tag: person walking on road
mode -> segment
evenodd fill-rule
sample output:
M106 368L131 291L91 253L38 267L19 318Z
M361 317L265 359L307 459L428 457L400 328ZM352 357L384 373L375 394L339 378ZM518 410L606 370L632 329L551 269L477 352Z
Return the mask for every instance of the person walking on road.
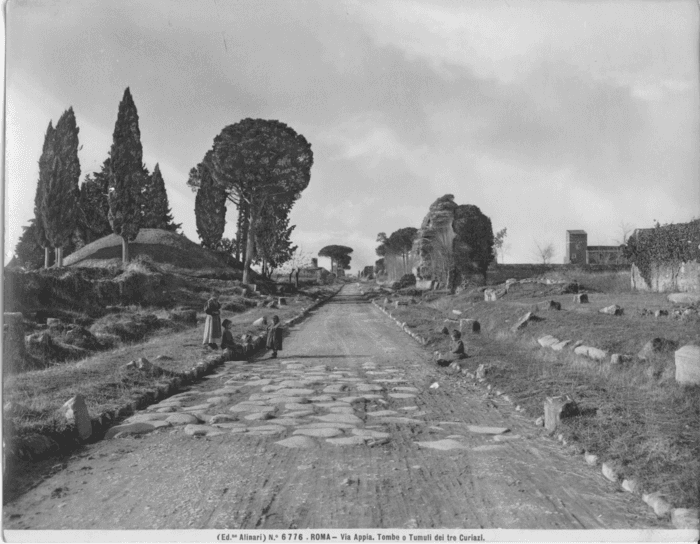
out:
M217 342L221 340L222 336L222 331L220 314L221 306L218 300L218 294L214 294L207 302L204 308L204 312L207 314L204 331L203 344L208 346L213 349L218 349Z
M282 327L279 318L276 314L272 319L272 323L268 326L266 348L272 350L272 354L271 358L277 358L277 352L282 349Z

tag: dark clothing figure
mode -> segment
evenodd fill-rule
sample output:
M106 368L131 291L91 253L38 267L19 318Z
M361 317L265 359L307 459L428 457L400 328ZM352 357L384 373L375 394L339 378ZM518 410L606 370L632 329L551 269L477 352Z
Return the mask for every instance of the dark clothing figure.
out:
M203 344L207 344L211 347L216 347L217 342L222 339L222 331L220 313L221 306L216 298L212 297L207 302L204 308L204 312L207 314L204 332Z
M267 337L266 348L272 350L272 358L277 358L277 351L282 350L282 327L278 317L274 315L272 323L267 327Z
M460 338L451 342L451 354L454 359L462 359L466 358L466 354L463 342Z
M233 336L230 330L226 329L222 333L221 349L233 349L236 345L234 341Z

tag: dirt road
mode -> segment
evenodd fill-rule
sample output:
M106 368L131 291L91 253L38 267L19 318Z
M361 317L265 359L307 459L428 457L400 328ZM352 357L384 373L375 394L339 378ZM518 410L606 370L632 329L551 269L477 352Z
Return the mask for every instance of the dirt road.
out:
M435 528L622 529L660 527L640 500L620 492L578 457L568 457L556 442L541 436L541 431L499 399L486 399L486 394L460 378L448 377L430 364L428 355L373 306L357 298L354 286L346 286L341 294L291 330L280 359L228 364L198 385L141 413L136 419L171 418L175 414L192 414L206 424L190 425L168 423L149 434L118 437L85 448L59 472L5 507L5 529L154 529ZM484 434L499 430L484 427L510 429L502 434Z

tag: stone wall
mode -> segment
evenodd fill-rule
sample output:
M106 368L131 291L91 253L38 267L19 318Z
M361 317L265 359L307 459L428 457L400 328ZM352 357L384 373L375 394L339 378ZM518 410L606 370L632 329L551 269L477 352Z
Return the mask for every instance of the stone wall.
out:
M700 263L696 262L688 262L675 265L670 264L656 265L652 265L651 278L651 285L644 279L636 265L632 265L631 272L631 284L632 288L640 291L652 291L659 292L674 291L700 293Z

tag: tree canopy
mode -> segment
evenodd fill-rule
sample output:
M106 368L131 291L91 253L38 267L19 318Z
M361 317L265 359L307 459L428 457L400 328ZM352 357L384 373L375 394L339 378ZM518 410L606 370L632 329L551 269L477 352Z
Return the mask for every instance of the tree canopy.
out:
M261 224L258 220L265 207L291 206L300 196L302 191L308 186L313 159L311 146L304 137L285 124L275 120L253 119L248 118L224 128L215 139L212 150L205 156L204 163L210 170L215 182L240 209L245 206L247 217L247 233L243 281L248 282L256 235L255 228Z
M319 251L318 255L322 257L329 257L331 260L333 270L349 270L351 258L349 254L353 252L353 249L347 246L337 245L330 245L324 247Z
M142 209L141 228L155 228L173 231L177 231L181 226L181 224L175 224L169 205L167 193L161 171L158 163L156 163L153 173L146 178L146 182L143 189L142 200Z
M190 170L188 185L197 191L195 202L195 214L197 231L203 246L212 249L216 248L221 242L225 227L226 205L226 191L215 183L210 171L205 163L201 163Z
M34 210L35 218L32 231L38 244L45 249L45 267L48 267L50 242L47 237L42 216L46 187L49 182L55 157L54 140L54 129L51 121L50 121L46 132L42 149L42 153L39 160L39 177L36 190Z

